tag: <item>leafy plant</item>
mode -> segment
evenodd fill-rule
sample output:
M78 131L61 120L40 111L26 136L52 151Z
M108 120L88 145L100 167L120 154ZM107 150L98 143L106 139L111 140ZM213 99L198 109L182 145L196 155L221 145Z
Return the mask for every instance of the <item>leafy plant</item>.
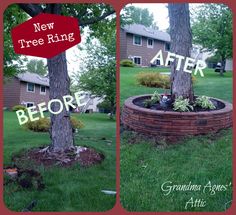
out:
M190 106L189 99L186 98L185 100L181 95L180 97L176 98L174 103L174 107L173 110L182 112L186 112L192 110L193 110L193 106L191 104Z
M127 67L133 67L136 65L133 63L134 62L128 59L124 59L126 60L121 60L120 62L120 66Z
M157 92L159 91L155 91L151 97L150 99L146 99L144 102L144 106L147 108L150 108L153 104L158 103L161 99L161 95Z
M212 109L210 110L215 109L216 109L215 105L210 101L209 97L205 96L200 96L196 98L195 103L196 106L199 106L206 109Z
M161 99L161 95L157 92L159 91L155 91L152 96L151 99L154 103L156 103L160 101Z
M144 107L149 108L155 103L152 99L146 99L143 104L144 104Z
M25 106L21 105L15 105L12 109L12 111L16 111L21 110L26 111L27 109Z
M170 80L169 76L160 74L155 72L139 72L136 77L138 84L148 87L152 87L168 89L170 88Z
M26 128L33 131L38 132L48 132L50 127L50 118L40 118L39 120L35 121L28 121L25 125ZM73 129L80 129L84 127L84 124L79 120L74 117L72 117L70 118L71 124Z

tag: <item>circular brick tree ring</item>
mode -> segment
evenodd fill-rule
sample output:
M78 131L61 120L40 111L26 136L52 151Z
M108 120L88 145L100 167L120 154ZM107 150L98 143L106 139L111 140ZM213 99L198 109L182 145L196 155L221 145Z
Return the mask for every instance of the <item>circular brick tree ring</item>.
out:
M223 109L206 111L194 112L179 112L171 111L155 110L142 107L135 104L136 101L146 99L151 97L151 95L142 95L128 98L125 102L122 112L121 120L124 126L139 133L144 134L150 136L157 136L165 137L168 139L177 139L184 136L205 134L212 133L216 132L222 129L228 128L232 126L232 104L216 98L210 98L220 103Z

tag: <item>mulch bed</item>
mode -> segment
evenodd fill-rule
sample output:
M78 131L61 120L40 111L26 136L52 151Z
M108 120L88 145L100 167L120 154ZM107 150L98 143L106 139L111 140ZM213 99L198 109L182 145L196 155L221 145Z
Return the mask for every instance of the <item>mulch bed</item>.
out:
M144 103L147 98L141 98L143 99L138 99L134 101L134 104L140 107L141 107L154 110L172 111L174 111L173 108L173 101L166 107L165 108L160 105L160 103L157 103L153 105L150 107L145 107ZM216 100L210 98L210 101L215 105L216 109L214 109L215 112L215 110L219 110L223 108L224 108L224 104L223 103ZM212 110L203 108L198 106L194 106L192 111L191 109L190 112L211 111L212 111Z
M33 162L38 165L42 165L48 167L52 166L56 166L69 167L76 163L78 163L83 167L89 167L93 165L99 164L104 160L105 156L101 153L98 152L91 148L83 147L79 147L79 150L70 150L63 152L51 152L48 150L42 150L45 148L39 147L41 148L36 148L29 150L21 155L18 155L12 158L17 163L25 162L29 161Z

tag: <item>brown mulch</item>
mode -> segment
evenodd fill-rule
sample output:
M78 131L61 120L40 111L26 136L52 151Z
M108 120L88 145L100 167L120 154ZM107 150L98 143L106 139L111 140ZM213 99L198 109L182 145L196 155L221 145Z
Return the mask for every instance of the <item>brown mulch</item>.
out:
M21 159L23 163L27 160L32 161L38 165L42 165L48 167L52 166L56 166L69 167L76 163L78 163L83 167L89 167L93 165L99 164L104 160L105 156L101 153L98 152L91 148L86 147L83 151L79 152L79 154L75 153L75 151L69 150L65 152L52 152L44 151L46 152L41 152L42 148L35 148L28 151L24 154L20 156L22 157L17 156L18 164Z

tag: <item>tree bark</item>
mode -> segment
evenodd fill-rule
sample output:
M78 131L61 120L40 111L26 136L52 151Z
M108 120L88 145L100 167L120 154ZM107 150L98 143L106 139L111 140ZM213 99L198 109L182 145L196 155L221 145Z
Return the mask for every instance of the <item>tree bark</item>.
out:
M74 147L73 135L72 128L70 120L70 113L63 108L62 112L56 115L51 113L51 125L50 132L51 142L50 151L64 151L70 149ZM70 94L69 88L70 82L67 70L66 56L64 52L52 58L47 60L48 66L49 75L50 91L49 95L50 99L58 99L62 100L62 96ZM52 103L52 109L54 112L58 111L60 107L60 103Z
M168 6L170 25L171 46L170 49L171 52L186 57L190 57L191 50L192 46L192 35L190 26L189 5L185 3L169 3ZM176 70L177 64L177 59L171 65L171 95L173 99L182 96L185 98L189 98L191 102L194 97L192 83L192 78L191 74L183 71L184 67L184 59L182 63L179 71Z

